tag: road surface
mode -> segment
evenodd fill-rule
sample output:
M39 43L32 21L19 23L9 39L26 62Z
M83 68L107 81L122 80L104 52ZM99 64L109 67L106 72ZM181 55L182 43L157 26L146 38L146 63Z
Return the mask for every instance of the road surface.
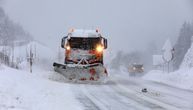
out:
M84 106L85 110L193 110L193 91L186 90L174 87L161 83L149 81L144 80L138 77L130 77L126 75L122 76L123 75L117 75L120 73L112 73L112 74L109 78L108 82L104 84L84 84L70 83L71 87L71 89L77 100ZM148 93L143 93L141 90L144 88L147 88ZM68 83L66 82L60 82L63 83Z

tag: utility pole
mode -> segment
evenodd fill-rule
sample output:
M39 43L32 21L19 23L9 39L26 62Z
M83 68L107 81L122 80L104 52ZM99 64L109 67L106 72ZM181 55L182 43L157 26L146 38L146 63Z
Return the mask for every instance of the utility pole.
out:
M12 48L12 60L11 67L12 67L16 66L14 64L14 43L13 41Z
M33 59L32 47L30 45L30 56L29 60L30 64L30 73L32 73L32 69Z
M34 58L36 59L37 58L36 49L36 43L35 46L35 51L34 55L35 53Z

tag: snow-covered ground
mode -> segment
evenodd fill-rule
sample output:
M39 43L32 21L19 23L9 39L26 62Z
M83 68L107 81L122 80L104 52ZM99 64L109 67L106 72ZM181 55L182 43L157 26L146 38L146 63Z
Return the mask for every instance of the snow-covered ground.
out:
M83 109L81 105L75 98L70 89L71 89L69 84L59 83L43 79L36 76L30 73L16 70L5 66L1 66L0 71L0 110L59 110L63 109L72 110L81 110Z

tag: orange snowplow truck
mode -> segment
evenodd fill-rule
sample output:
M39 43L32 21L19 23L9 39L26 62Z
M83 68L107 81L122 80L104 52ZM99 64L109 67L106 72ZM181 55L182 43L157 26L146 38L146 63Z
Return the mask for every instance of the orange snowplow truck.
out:
M65 49L65 55L64 64L55 63L53 64L55 71L56 71L64 75L67 79L74 80L89 80L96 81L103 80L108 76L107 71L103 64L103 54L105 49L107 49L107 39L106 39L100 34L98 30L76 30L72 29L68 34L67 36L63 37L61 43L61 47Z

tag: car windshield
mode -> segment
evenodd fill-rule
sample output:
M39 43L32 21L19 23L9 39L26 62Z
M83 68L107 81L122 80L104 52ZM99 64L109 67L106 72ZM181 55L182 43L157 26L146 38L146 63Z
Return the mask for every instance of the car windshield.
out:
M133 65L133 67L140 68L144 67L142 66L144 65Z
M89 38L75 37L71 37L69 40L70 47L74 49L78 49L89 50L91 49L92 50L96 48L96 45L100 43L100 38Z

